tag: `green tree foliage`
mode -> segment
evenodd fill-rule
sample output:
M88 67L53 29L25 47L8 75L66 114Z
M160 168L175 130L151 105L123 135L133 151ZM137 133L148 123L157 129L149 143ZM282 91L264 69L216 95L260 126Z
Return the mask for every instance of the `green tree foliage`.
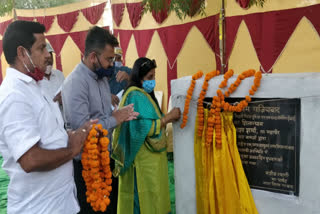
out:
M151 12L153 11L158 12L164 9L168 10L168 12L175 12L178 18L182 20L183 19L187 17L185 16L191 16L191 17L198 14L205 15L205 0L153 0L143 0L142 3L144 6L144 12Z
M265 2L265 0L250 0L249 4L249 8L250 7L254 5L258 6L263 7L263 6Z
M0 5L0 16L3 16L12 11L13 3L13 1L11 0L1 0Z
M0 16L4 16L6 14L11 12L13 8L13 4L16 9L33 9L46 8L58 6L75 2L78 2L82 0L0 0Z
M58 6L75 2L77 2L80 0L15 0L15 7L18 9L35 9L53 7Z
M203 16L205 15L205 11L206 1L215 1L213 0L143 0L142 3L144 6L144 12L151 12L153 11L158 12L164 9L168 10L170 12L174 12L177 16L178 18L182 20L183 19L187 17L185 16L193 16L199 14ZM258 6L263 7L264 4L266 0L250 0L249 4L249 8L250 7L254 5ZM236 1L234 0L224 0L225 2L230 1ZM218 3L222 1L220 0L214 0Z

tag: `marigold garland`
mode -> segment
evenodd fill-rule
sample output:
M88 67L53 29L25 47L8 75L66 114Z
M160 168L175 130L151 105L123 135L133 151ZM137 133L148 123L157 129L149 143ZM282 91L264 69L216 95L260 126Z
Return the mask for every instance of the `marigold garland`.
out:
M220 71L211 71L205 75L205 79L203 84L202 89L199 96L198 101L197 114L198 112L198 136L202 136L202 132L204 127L204 114L203 101L205 97L208 86L209 86L208 81L214 77L220 74Z
M109 139L107 137L108 131L102 128L102 124L93 125L85 143L83 151L81 160L83 167L82 175L86 184L87 191L86 194L87 198L87 202L90 203L94 211L100 211L104 212L107 208L110 203L109 196L112 190L112 173L110 167L110 160L108 148L109 143ZM96 137L99 136L99 138Z
M190 86L187 92L187 94L184 109L183 114L183 118L181 126L180 124L181 129L183 129L186 125L188 120L188 116L189 108L190 103L194 89L195 88L196 80L202 77L203 76L203 72L202 71L198 71L197 73L192 76L192 78Z
M232 69L228 70L224 75L224 79L219 86L219 88L223 88L227 86L227 82L229 78L233 76L234 72Z
M206 144L208 147L212 142L213 132L215 129L216 146L220 146L222 142L221 137L221 121L220 114L221 110L233 112L240 112L246 107L251 100L251 97L247 95L244 100L241 100L238 104L234 106L227 102L225 102L225 97L229 97L237 88L243 80L249 77L254 76L254 83L249 91L249 95L254 95L258 88L259 88L262 75L261 71L256 72L256 71L251 69L241 73L238 77L236 81L226 90L224 94L220 89L217 90L217 96L213 97L208 119L207 127ZM214 73L211 72L206 75L198 101L198 109L197 107L198 115L198 136L202 136L202 134L204 123L204 115L203 102L208 86L208 81L215 76L220 74L218 73L220 72ZM224 88L227 86L228 79L232 77L234 73L231 69L224 74L224 79L219 86L219 88Z
M254 70L250 69L250 70L245 71L240 74L235 82L229 87L227 92L225 94L226 98L227 97L237 89L237 88L241 83L241 81L248 77L255 76L254 81L254 83L249 91L250 95L254 95L254 92L258 90L257 89L260 85L260 80L261 82L262 75L261 71L257 72ZM226 111L236 112L240 112L243 111L244 108L248 106L248 103L251 102L251 97L247 95L244 100L241 100L236 106L232 106L230 103L226 102L223 103L223 109ZM216 140L218 145L219 141L221 144L221 138L217 137ZM252 94L251 90L254 91Z

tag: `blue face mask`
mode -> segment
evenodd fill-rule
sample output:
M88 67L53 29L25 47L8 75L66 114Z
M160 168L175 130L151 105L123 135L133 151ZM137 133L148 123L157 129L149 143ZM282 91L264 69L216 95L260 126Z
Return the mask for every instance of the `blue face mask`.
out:
M121 61L115 61L114 63L115 67L122 67L123 65Z
M151 93L154 89L156 84L155 80L145 80L142 85L142 86L147 93Z
M100 62L98 58L97 57L100 68L95 69L95 73L97 74L99 80L100 79L104 77L111 77L113 75L114 71L114 66L110 67L109 67L106 69L102 67Z

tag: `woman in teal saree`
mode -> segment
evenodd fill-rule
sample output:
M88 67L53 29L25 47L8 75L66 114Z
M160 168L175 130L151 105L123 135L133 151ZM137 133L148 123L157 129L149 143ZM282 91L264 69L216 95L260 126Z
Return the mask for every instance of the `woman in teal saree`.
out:
M140 114L136 120L129 121L116 128L114 134L112 158L115 160L116 166L113 172L115 176L119 176L118 210L118 214L165 214L170 213L170 202L166 148L166 142L165 127L167 123L172 122L180 118L180 109L174 108L170 113L163 115L154 94L155 80L155 71L156 65L155 61L147 58L139 58L134 64L129 85L124 94L119 107L134 103L134 110Z

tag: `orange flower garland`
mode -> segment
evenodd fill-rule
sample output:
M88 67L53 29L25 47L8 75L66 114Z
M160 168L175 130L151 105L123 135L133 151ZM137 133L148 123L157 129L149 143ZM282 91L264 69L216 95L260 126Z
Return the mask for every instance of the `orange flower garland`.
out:
M210 110L210 114L208 120L208 124L207 137L206 142L208 146L212 141L213 135L213 129L215 129L216 139L217 144L221 144L221 116L220 118L221 107L223 106L224 102L224 96L221 90L220 89L216 91L218 96L214 96L212 102ZM209 119L210 117L210 121Z
M83 167L82 175L86 184L87 191L86 194L87 198L87 202L90 203L94 211L100 211L104 212L107 208L110 203L109 196L112 190L112 175L110 167L110 160L108 148L109 143L109 139L107 137L108 131L102 128L102 124L93 125L85 143L83 151L81 160ZM98 133L100 137L97 139Z
M249 77L254 76L254 83L249 91L249 95L254 95L258 88L259 88L262 75L261 71L257 72L251 69L243 72L239 75L237 79L228 89L224 94L219 88L217 91L217 96L213 97L211 106L208 118L207 129L206 142L207 147L212 142L213 134L213 129L215 132L216 146L220 146L222 142L221 137L221 122L220 113L222 108L225 111L236 112L240 112L246 107L251 100L251 96L246 96L244 100L240 101L236 106L234 106L227 102L225 102L225 97L229 97L231 93L233 93L241 83L242 80ZM203 102L208 86L208 81L213 77L220 74L218 72L214 74L210 72L206 75L198 101L198 136L202 136L204 115ZM233 76L234 73L233 70L229 70L224 74L224 79L218 87L222 88L226 87L228 79Z
M246 71L245 71L240 74L235 82L236 83L231 84L231 86L227 89L229 90L225 92L225 96L228 97L229 97L230 94L234 92L241 83L241 81L245 79L246 78L253 76L254 76L255 72L255 70L248 70Z
M220 74L220 72L218 71L212 71L208 73L207 73L205 77L204 83L203 84L202 89L199 96L198 101L197 114L198 112L198 136L202 136L202 132L204 127L204 114L203 101L205 97L206 93L207 90L209 85L208 82L210 79Z
M260 80L261 82L262 75L261 71L257 72L256 72L253 70L247 70L249 71L244 71L243 73L239 75L235 83L231 85L227 92L225 92L225 96L228 97L230 94L231 93L235 91L236 89L240 84L243 79L253 76L255 76L254 81L254 83L249 91L250 95L254 95L255 92L260 85ZM240 101L240 103L235 106L233 106L228 103L224 103L223 107L225 111L240 112L246 107L247 107L249 102L251 101L251 97L250 96L246 96L244 100Z
M219 88L223 88L227 86L227 82L229 78L233 76L234 72L232 69L228 70L224 75L224 79L219 86Z
M245 71L240 74L235 82L236 83L231 84L231 85L225 93L226 98L227 97L236 90L239 85L240 85L242 80L249 77L254 76L255 76L253 85L249 92L251 95L255 94L250 92L252 89L255 92L260 85L260 80L261 82L262 75L261 71L257 72L254 71L256 70L249 70ZM248 106L248 104L251 100L251 98L250 96L246 96L244 100L240 101L240 103L235 106L229 105L231 104L227 102L223 102L223 109L226 111L237 112L241 112L244 108ZM220 142L221 144L221 135L216 135L216 140L218 147ZM218 93L219 89L217 92Z
M185 103L183 115L183 121L181 125L180 126L182 130L185 126L186 126L188 118L189 107L192 96L196 82L196 80L202 77L203 76L203 72L202 71L198 71L197 73L192 76L192 80L189 89L188 89Z

